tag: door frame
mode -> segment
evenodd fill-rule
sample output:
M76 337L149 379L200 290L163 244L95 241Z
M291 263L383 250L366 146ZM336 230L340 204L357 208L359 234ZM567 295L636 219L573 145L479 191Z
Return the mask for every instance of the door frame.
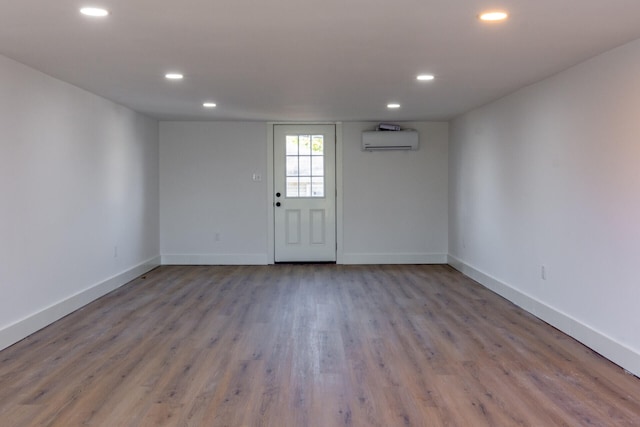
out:
M336 202L336 264L343 264L343 192L342 188L343 180L343 162L342 155L343 139L342 122L267 122L267 213L267 254L268 264L275 264L275 240L274 199L274 125L335 125L336 149L335 154L336 160L335 168Z

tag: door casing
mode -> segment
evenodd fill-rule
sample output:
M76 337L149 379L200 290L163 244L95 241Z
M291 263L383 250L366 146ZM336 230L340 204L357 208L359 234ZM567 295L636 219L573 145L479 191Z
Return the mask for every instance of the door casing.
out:
M342 189L343 181L343 127L342 122L268 122L266 131L267 135L267 217L267 258L269 264L275 264L275 240L274 207L274 129L275 125L307 125L328 124L335 125L336 135L335 169L336 199L336 264L343 264L343 193Z

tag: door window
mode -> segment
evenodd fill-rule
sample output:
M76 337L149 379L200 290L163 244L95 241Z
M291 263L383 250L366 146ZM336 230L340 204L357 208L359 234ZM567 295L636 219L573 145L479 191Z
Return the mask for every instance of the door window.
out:
M325 198L325 193L324 142L324 135L286 135L286 198Z

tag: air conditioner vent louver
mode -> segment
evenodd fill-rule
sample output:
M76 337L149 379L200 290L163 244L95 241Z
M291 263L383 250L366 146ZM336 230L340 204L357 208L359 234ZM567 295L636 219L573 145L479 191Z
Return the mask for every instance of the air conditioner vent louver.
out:
M366 151L381 150L417 150L419 147L419 135L417 131L413 130L402 130L400 131L364 131L362 134L362 149Z

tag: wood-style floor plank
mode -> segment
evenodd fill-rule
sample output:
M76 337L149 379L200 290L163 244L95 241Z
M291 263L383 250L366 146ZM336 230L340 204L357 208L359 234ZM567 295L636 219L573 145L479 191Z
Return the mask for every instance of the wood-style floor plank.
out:
M380 266L280 265L272 266L163 266L0 352L0 426L272 426L276 427L394 426L640 426L640 381L574 340L446 266Z

